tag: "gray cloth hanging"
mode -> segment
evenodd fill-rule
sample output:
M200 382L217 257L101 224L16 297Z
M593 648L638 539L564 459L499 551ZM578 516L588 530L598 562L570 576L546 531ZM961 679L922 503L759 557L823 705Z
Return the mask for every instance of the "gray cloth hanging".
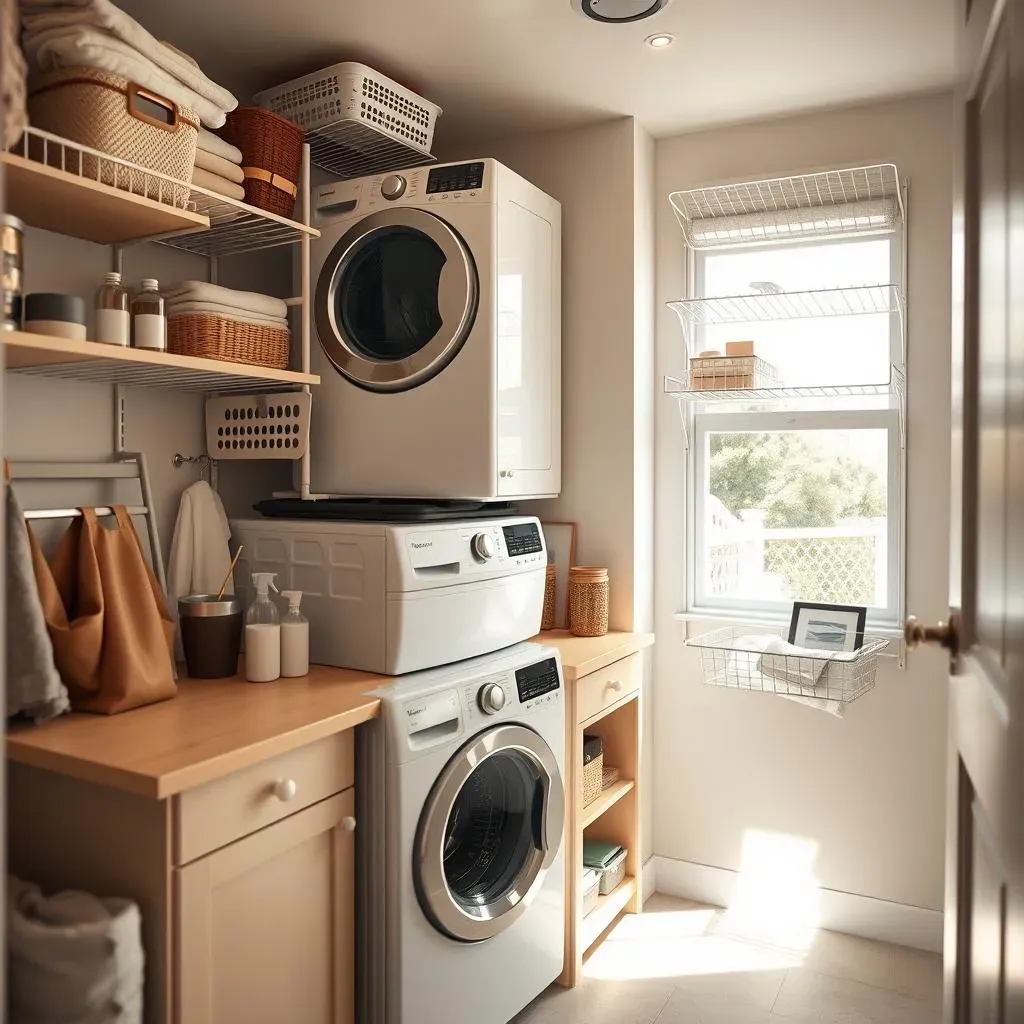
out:
M5 481L6 519L5 527L6 589L5 656L6 664L6 712L8 717L19 715L38 723L66 712L69 708L68 694L55 665L52 645L43 614L34 573L24 514L10 483Z

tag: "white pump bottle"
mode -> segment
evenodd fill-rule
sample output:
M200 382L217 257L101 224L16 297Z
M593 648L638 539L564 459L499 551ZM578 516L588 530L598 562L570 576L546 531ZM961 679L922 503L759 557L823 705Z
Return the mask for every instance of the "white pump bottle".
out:
M281 629L279 611L268 593L272 587L277 592L274 573L259 572L251 574L257 595L247 612L245 632L245 669L246 679L251 682L267 682L277 680L281 674Z
M282 591L282 595L289 603L289 610L281 624L281 674L285 677L301 677L309 674L309 623L299 610L302 595L301 591Z

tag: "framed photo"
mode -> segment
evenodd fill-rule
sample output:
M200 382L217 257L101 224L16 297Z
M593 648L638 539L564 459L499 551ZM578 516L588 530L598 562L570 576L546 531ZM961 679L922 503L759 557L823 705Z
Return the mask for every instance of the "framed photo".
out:
M863 646L867 607L795 602L789 632L789 642L800 647L848 652L856 650Z
M556 597L555 628L564 629L568 627L568 572L570 567L576 563L577 524L575 522L541 521L546 546L548 562L556 567Z

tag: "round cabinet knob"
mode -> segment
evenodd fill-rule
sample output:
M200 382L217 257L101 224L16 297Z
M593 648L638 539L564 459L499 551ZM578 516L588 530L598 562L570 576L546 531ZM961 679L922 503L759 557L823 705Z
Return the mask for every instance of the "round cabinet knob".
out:
M291 779L283 779L275 783L273 792L276 797L283 802L289 802L297 795L297 785L295 781Z
M407 185L407 180L401 175L390 175L383 180L381 186L381 196L387 200L392 201L399 199L405 192Z
M500 711L505 706L506 696L504 691L500 684L490 683L481 688L478 697L480 709L486 714L494 714Z
M492 535L487 533L477 533L472 540L472 549L476 557L484 561L488 561L496 556L498 552L496 541Z
M343 818L341 823L344 829L350 832L355 832L357 824L355 817L347 816Z

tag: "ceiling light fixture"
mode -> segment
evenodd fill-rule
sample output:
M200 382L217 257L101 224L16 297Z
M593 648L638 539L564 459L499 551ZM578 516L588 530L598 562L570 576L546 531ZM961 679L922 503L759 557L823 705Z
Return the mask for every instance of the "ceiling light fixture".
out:
M592 20L607 24L623 24L643 20L658 14L667 7L671 0L570 0L571 6L579 13Z
M658 50L670 47L674 43L675 38L672 34L666 33L659 33L647 37L645 41L650 48Z

